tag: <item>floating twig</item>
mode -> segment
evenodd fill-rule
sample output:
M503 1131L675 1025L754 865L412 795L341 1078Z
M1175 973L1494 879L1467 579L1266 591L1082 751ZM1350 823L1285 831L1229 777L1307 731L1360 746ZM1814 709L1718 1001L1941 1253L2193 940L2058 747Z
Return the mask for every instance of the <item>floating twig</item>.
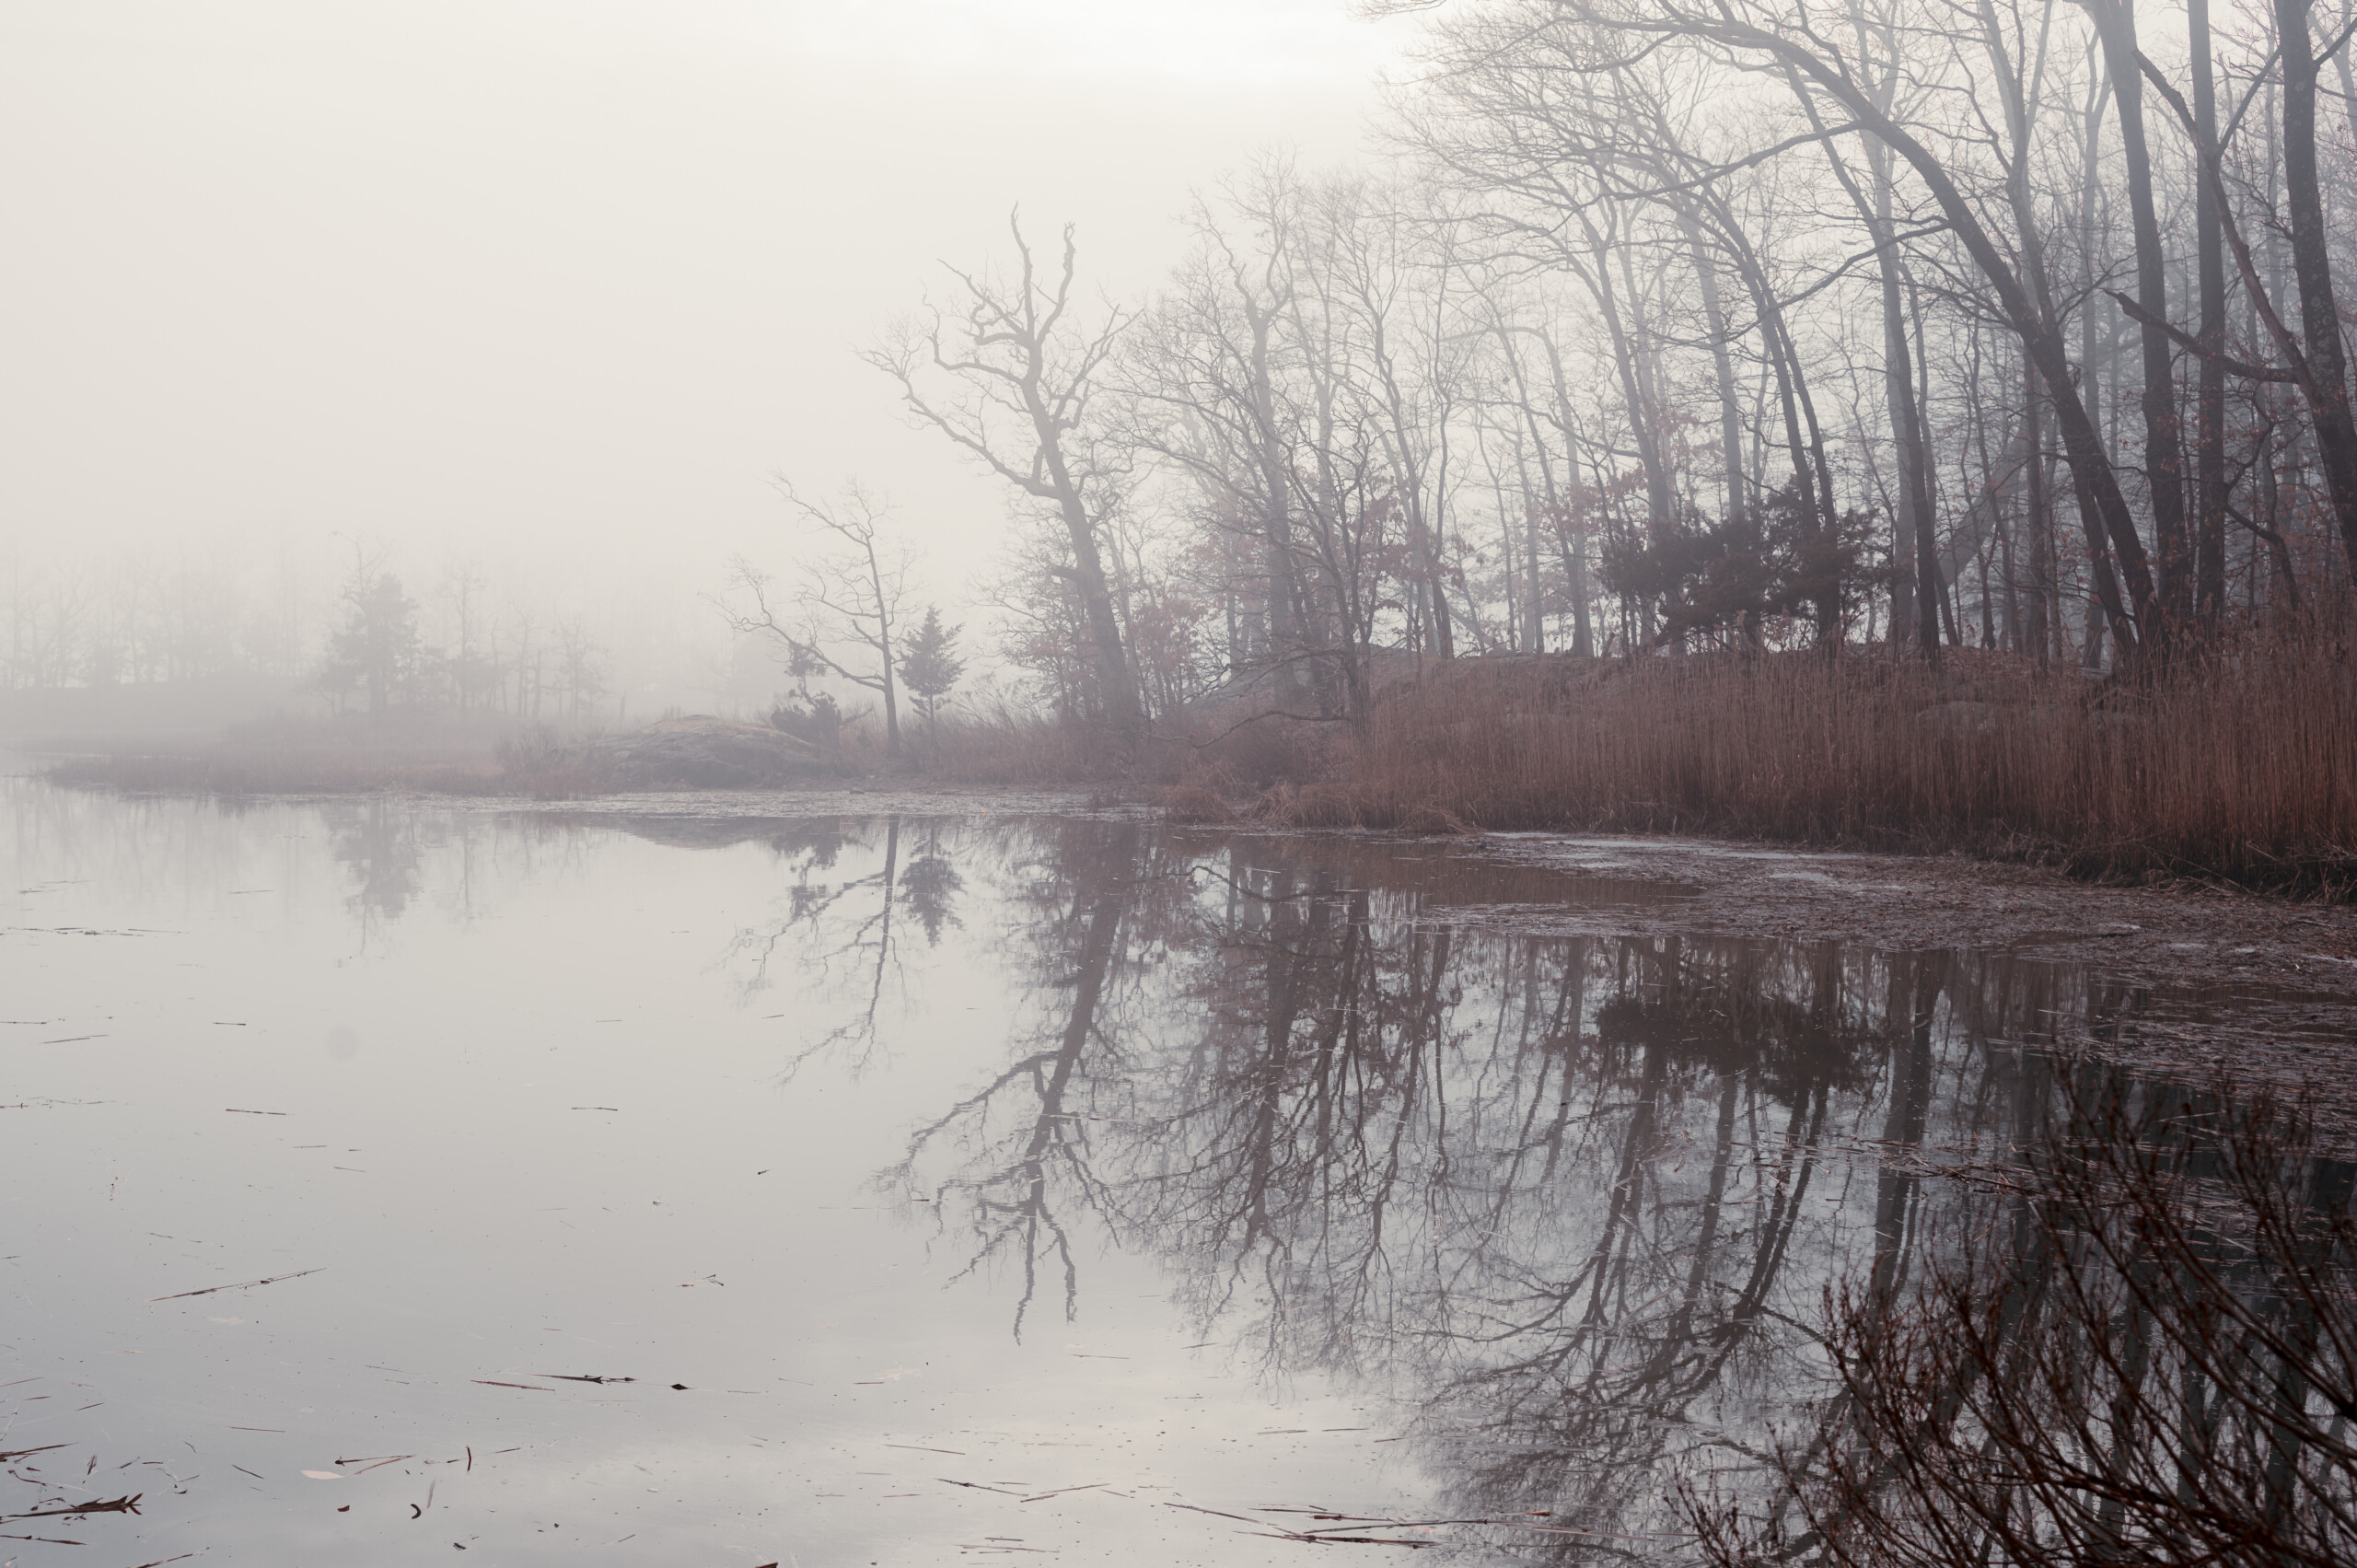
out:
M631 1383L637 1381L634 1376L537 1374L556 1380L575 1381L596 1385Z
M323 1272L323 1267L302 1271L284 1275L267 1277L254 1281L209 1287L165 1295L147 1299L147 1305L166 1300L192 1297L226 1291L256 1287Z
M65 1507L9 1516L0 1516L0 1523L52 1516L74 1516L99 1513L140 1514L138 1504L143 1493L129 1495L111 1500L76 1504Z

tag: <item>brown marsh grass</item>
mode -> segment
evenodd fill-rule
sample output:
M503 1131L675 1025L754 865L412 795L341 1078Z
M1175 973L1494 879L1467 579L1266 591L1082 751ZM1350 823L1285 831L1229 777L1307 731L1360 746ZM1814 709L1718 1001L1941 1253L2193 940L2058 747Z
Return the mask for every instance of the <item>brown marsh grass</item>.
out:
M2290 647L2245 651L2142 683L2096 682L2075 671L2039 671L2026 661L1952 652L1938 679L1910 662L1861 654L1831 666L1816 657L1464 661L1385 692L1361 735L1338 746L1325 777L1280 787L1263 798L1259 814L1294 825L1401 828L1691 832L1865 847L1947 850L2034 858L2096 876L2193 875L2350 897L2357 871L2357 682L2340 651Z

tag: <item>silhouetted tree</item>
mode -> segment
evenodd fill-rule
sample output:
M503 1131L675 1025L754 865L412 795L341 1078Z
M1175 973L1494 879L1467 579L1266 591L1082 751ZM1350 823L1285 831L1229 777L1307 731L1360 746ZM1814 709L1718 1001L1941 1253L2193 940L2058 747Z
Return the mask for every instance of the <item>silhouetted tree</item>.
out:
M346 616L331 636L320 686L342 698L356 692L363 697L371 717L381 715L390 703L405 697L423 654L417 628L417 606L403 590L401 580L366 555L358 558L343 594Z
M916 700L925 718L929 733L937 724L939 702L954 689L963 673L964 662L956 650L961 628L943 625L938 606L928 606L917 631L904 642L900 670L902 682Z
M834 505L811 502L781 481L780 491L807 529L820 540L820 551L799 563L799 575L788 603L775 603L771 578L740 556L733 566L734 582L751 608L728 611L733 628L771 637L787 651L789 671L798 679L829 673L879 694L885 716L887 755L898 756L900 749L896 661L898 625L912 559L906 546L896 545L885 538L886 504L854 482Z

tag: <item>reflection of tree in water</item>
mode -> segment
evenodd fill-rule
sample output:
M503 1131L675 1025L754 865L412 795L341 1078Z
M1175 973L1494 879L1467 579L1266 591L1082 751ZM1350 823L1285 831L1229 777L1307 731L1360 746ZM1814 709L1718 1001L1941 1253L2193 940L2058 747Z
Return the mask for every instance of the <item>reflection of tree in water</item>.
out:
M965 886L953 861L942 847L942 825L936 820L924 825L923 842L901 875L900 884L911 912L924 931L928 946L937 946L944 928L960 923L955 913L955 900Z
M420 814L409 804L373 798L359 803L335 802L322 807L323 819L331 832L331 854L351 870L356 884L350 901L363 915L364 925L400 919L418 892L424 849Z
M1012 865L1013 907L1026 918L1011 938L1036 966L1040 1013L1016 1030L1014 1061L977 1089L912 1132L905 1157L880 1179L890 1188L927 1187L942 1225L964 1230L970 1258L964 1272L1012 1266L1024 1282L1014 1318L1018 1338L1045 1267L1061 1281L1066 1319L1076 1313L1079 1283L1064 1202L1103 1211L1105 1195L1091 1168L1096 1150L1090 1128L1118 1101L1120 1069L1134 1043L1137 997L1166 961L1171 914L1185 906L1188 886L1167 852L1150 849L1136 823L1069 821L1043 825L1039 849ZM952 1163L950 1175L928 1178L923 1167L940 1158Z
M2357 1228L2351 1211L2357 1165L2320 1151L2299 1109L2268 1093L2133 1079L2083 1056L2023 1063L2014 1134L1997 1154L1957 1171L1938 1227L1917 1247L1914 1281L1852 1272L1829 1298L1824 1322L1833 1388L1774 1447L1765 1486L1708 1477L1698 1490L1709 1561L1732 1567L1771 1561L1942 1568L1947 1564L2235 1563L2333 1568L2357 1559Z
M1827 1367L1813 1333L1827 1284L1851 1277L1885 1295L1904 1289L1953 1185L1931 1183L1908 1150L1993 1153L2038 1127L2052 1088L2029 1045L2059 1028L2122 1028L2152 998L2004 955L1866 954L1839 947L1696 937L1524 937L1457 926L1358 860L1341 869L1296 843L1245 838L1207 855L1118 824L1059 824L1041 846L1025 925L1008 940L1031 950L1045 1013L1004 1070L920 1130L888 1181L930 1191L945 1228L966 1231L974 1266L1012 1260L1025 1283L1017 1327L1044 1267L1062 1275L1067 1316L1078 1308L1070 1222L1084 1208L1169 1261L1203 1338L1236 1337L1268 1374L1309 1367L1390 1379L1422 1406L1413 1434L1466 1515L1553 1509L1547 1531L1501 1531L1523 1551L1559 1560L1655 1556L1665 1537L1692 1538L1668 1491L1680 1461L1708 1461L1733 1482L1769 1483L1775 1426L1825 1393Z
M786 890L784 917L738 933L730 945L727 960L742 966L741 986L749 995L770 987L779 953L788 953L812 992L848 995L854 1010L843 1023L801 1048L788 1070L815 1055L849 1046L855 1066L864 1063L878 1043L879 1020L888 989L904 982L896 923L904 915L914 917L932 947L946 926L957 924L956 901L963 887L941 823L935 820L909 830L897 815L879 820L824 817L785 824L768 837L768 845L795 878ZM836 870L847 852L880 852L869 870L851 876L821 877Z

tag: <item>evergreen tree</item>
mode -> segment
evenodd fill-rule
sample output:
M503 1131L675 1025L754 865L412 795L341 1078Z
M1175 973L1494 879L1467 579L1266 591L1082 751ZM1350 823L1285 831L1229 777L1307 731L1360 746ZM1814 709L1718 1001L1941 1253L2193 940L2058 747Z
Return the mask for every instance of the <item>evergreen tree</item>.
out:
M939 703L955 686L963 674L964 662L956 650L961 627L943 625L937 607L928 607L918 631L907 641L900 668L904 688L914 697L924 714L929 733L936 724Z
M404 698L424 656L417 626L417 607L397 577L362 563L343 594L346 608L344 622L331 636L321 685L333 693L363 692L371 716L380 715L390 702Z

